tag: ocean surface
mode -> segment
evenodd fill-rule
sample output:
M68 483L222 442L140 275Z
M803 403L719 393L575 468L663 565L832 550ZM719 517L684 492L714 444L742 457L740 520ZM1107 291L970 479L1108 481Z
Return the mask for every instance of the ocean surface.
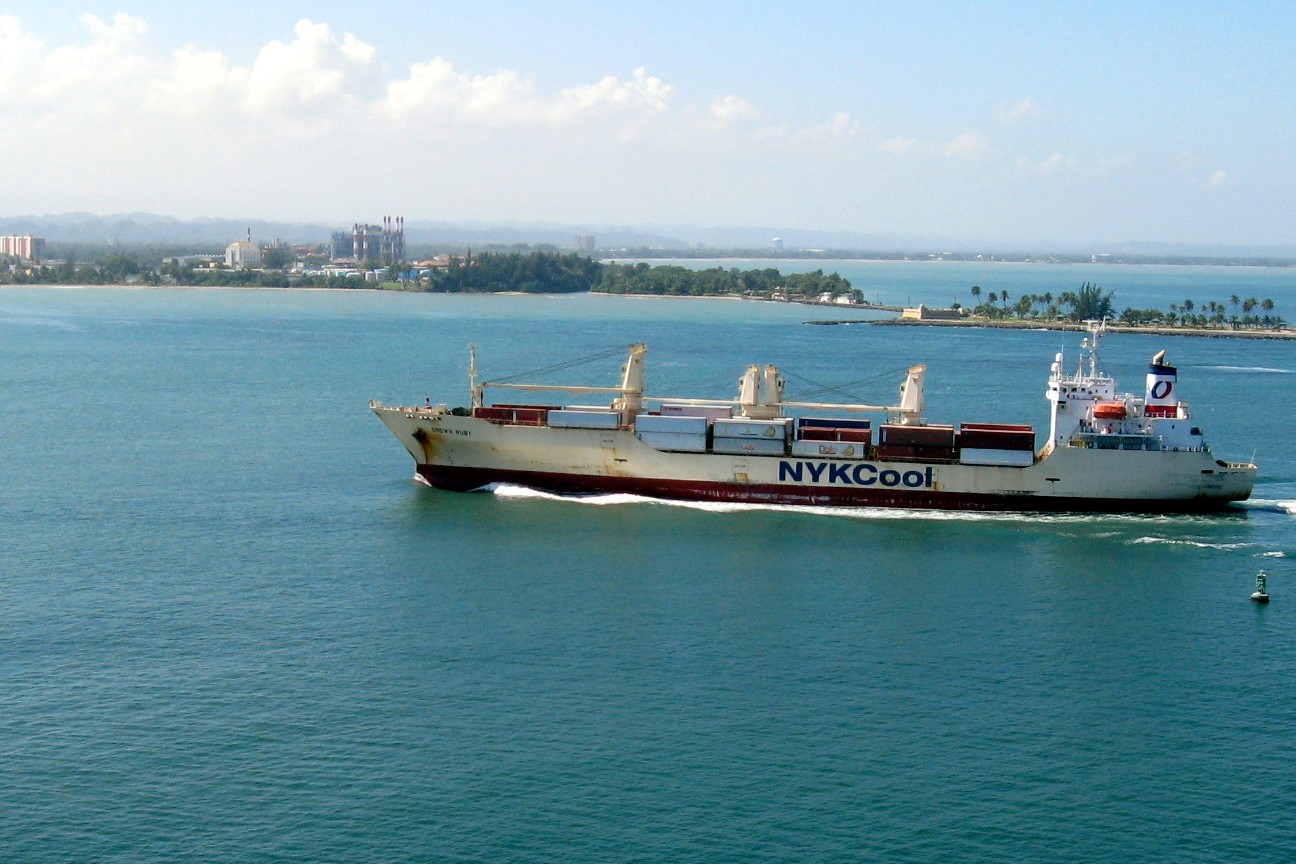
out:
M1163 347L1218 456L1256 460L1261 479L1248 505L1210 517L1039 516L665 504L623 496L570 501L508 487L484 494L442 493L412 483L413 462L367 408L367 401L466 403L468 343L488 379L645 341L651 392L729 397L749 362L775 362L789 374L789 398L829 383L869 401L892 399L908 363L926 362L929 419L1046 423L1044 384L1055 352L1076 358L1075 334L803 324L841 311L742 301L148 289L0 288L0 861L442 862L564 861L1213 862L1294 860L1296 794L1296 343L1111 334L1102 346L1106 368L1134 391L1150 356ZM1296 272L1226 268L1123 268L1118 287L1107 270L1029 265L1031 284L1116 287L1118 307L1256 294L1296 319ZM943 303L952 286L988 285L977 265L923 264L891 278L874 269L883 298ZM623 357L616 356L560 380L613 384ZM1270 606L1248 602L1259 568L1269 571Z

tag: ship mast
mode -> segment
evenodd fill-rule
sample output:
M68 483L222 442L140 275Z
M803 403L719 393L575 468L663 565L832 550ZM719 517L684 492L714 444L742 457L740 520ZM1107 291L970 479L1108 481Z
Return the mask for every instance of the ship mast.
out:
M483 404L483 396L482 387L479 386L477 378L478 374L476 356L476 347L474 342L470 346L470 354L469 373L471 404L472 408L480 408Z

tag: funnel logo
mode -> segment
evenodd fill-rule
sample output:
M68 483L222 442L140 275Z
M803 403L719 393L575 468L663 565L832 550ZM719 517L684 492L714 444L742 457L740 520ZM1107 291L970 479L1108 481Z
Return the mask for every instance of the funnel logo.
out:
M1163 379L1155 382L1152 386L1150 391L1150 395L1153 399L1162 400L1169 397L1173 389L1173 381Z

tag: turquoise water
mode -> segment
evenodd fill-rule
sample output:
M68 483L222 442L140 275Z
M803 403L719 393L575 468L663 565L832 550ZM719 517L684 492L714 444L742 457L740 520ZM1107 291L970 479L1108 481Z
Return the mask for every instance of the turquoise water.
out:
M575 503L517 490L462 496L416 487L410 459L366 408L367 400L464 402L470 340L487 378L646 340L651 391L728 396L748 362L775 362L810 381L853 384L861 399L891 399L908 362L927 362L930 418L1044 423L1044 384L1052 354L1075 343L1056 333L803 326L818 311L770 304L593 297L447 297L352 293L10 288L0 293L0 478L0 861L718 861L1284 861L1296 845L1286 814L1296 808L1296 587L1289 567L1296 550L1296 355L1290 343L1110 335L1103 351L1110 371L1136 390L1147 358L1164 346L1217 454L1257 460L1262 474L1251 506L1218 517L1040 517L671 505L615 497ZM1270 607L1247 601L1258 568L1270 571ZM1149 269L1137 290L1182 295ZM599 384L615 378L620 357L589 371Z

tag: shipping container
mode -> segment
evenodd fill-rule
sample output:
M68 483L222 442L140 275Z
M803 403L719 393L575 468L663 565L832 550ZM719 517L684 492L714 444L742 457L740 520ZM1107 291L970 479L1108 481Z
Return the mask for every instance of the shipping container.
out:
M731 406L706 406L675 404L662 404L660 414L664 416L679 416L704 417L709 420L728 419L732 417L733 410Z
M953 462L956 457L956 450L952 447L897 444L879 444L877 451L877 458L883 461L894 460L932 462Z
M791 455L802 457L826 457L850 459L863 459L867 454L867 448L859 443L855 442L843 442L820 440L799 440L791 443Z
M740 418L724 420L716 420L713 424L715 437L766 439L786 442L791 426L791 418L777 418L769 420L759 420Z
M1035 437L1033 431L998 431L963 427L957 437L958 446L963 449L1010 450L1035 451Z
M712 450L716 454L737 455L785 455L787 443L781 438L737 437L726 437L718 436L713 437Z
M705 435L708 425L708 418L693 416L665 416L653 414L638 414L635 419L635 429L641 432L664 432Z
M847 441L866 444L871 442L870 428L839 428L817 427L804 427L797 432L799 440L816 441Z
M880 428L879 444L953 448L955 434L953 425L928 425L914 426L883 424Z
M976 430L993 431L1016 432L1033 432L1033 427L1026 424L1009 424L965 422L960 424L961 430Z
M559 428L615 429L620 426L620 412L563 409L549 411L547 417L549 426Z
M853 418L826 418L804 417L797 422L800 428L814 427L870 429L872 424L872 420Z
M473 416L477 418L500 424L509 425L542 426L546 423L549 409L545 407L529 406L504 406L497 405L480 407L473 409Z
M691 433L660 431L640 431L635 434L645 444L656 449L668 451L705 453L707 449L707 437L705 433Z

